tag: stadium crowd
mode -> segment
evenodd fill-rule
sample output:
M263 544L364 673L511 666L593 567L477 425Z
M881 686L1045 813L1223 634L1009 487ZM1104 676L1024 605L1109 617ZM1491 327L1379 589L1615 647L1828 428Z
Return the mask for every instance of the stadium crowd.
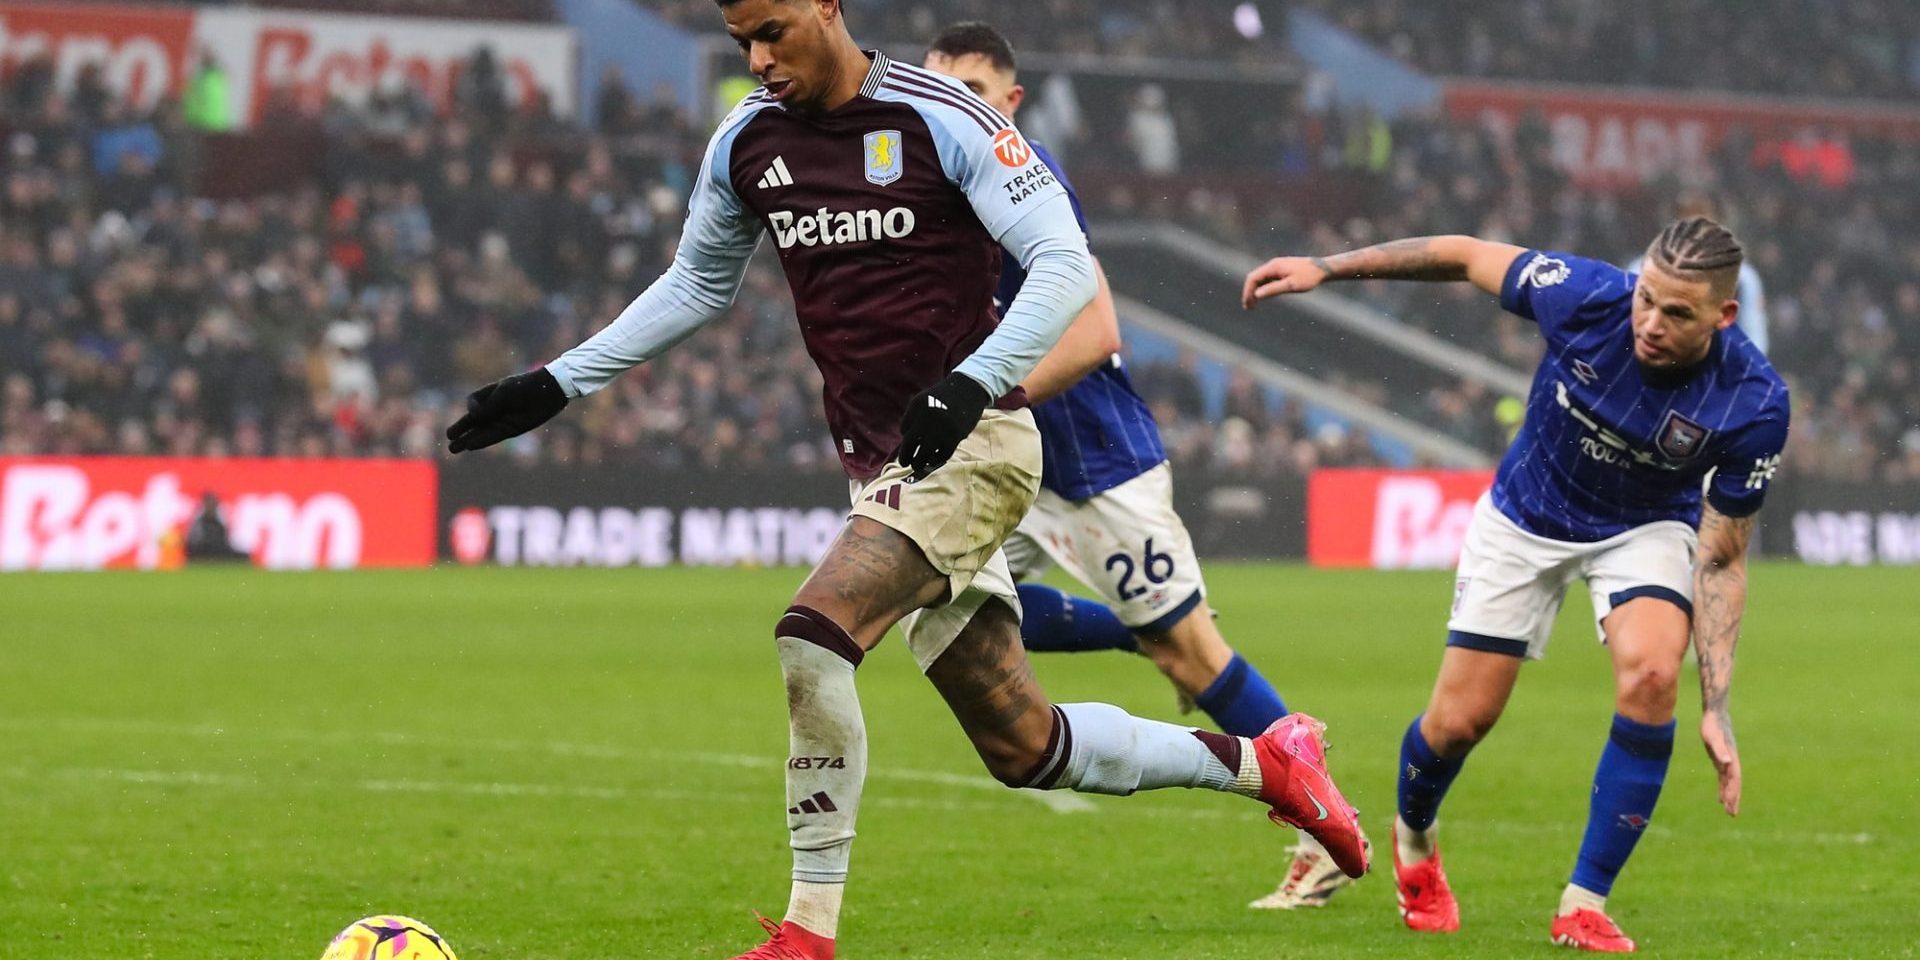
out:
M1183 214L1189 224L1257 251L1337 251L1397 237L1460 232L1629 263L1666 220L1681 210L1711 210L1741 231L1765 288L1772 357L1795 391L1795 423L1785 470L1847 479L1920 479L1920 239L1902 227L1920 215L1920 143L1864 140L1850 145L1850 175L1840 183L1809 176L1780 162L1778 155L1735 137L1722 147L1705 182L1658 184L1638 196L1582 189L1553 164L1545 129L1524 127L1508 142L1479 126L1411 115L1392 124L1392 162L1370 185L1368 212L1302 223L1281 206L1263 210L1224 206L1203 191L1155 211ZM1528 326L1465 287L1381 283L1342 287L1407 321L1524 371L1537 362L1542 344ZM1512 408L1489 404L1466 385L1427 397L1429 405L1451 416L1451 434L1468 441L1485 434L1489 417L1510 429Z
M614 316L668 262L704 133L670 101L643 99L609 76L585 125L551 115L540 99L510 104L497 69L480 56L444 111L405 88L386 90L361 109L270 104L274 130L311 130L325 157L308 176L268 193L218 200L203 169L206 146L176 103L139 115L112 97L98 71L82 71L73 89L57 90L45 61L14 68L0 106L0 452L159 452L185 454L430 455L467 389L553 356ZM1357 208L1302 221L1280 202L1178 176L1185 195L1094 188L1085 197L1098 214L1173 217L1259 252L1339 250L1397 236L1458 231L1627 260L1680 204L1705 195L1744 234L1767 289L1775 356L1796 391L1794 444L1782 469L1842 478L1920 478L1920 239L1900 227L1920 216L1920 144L1838 139L1839 167L1798 167L1778 149L1734 139L1723 146L1706 182L1660 184L1640 196L1582 190L1551 162L1545 129L1524 124L1510 141L1443 117L1342 112L1309 84L1239 146L1257 155L1245 177L1362 176ZM837 469L820 416L817 375L801 347L777 265L760 257L728 318L510 449L511 457L662 465ZM1178 464L1265 475L1374 460L1370 437L1319 426L1239 375L1222 384L1189 359L1135 366ZM1531 330L1462 288L1377 284L1345 288L1437 333L1526 370L1541 349ZM1514 426L1514 404L1465 382L1424 396L1430 425L1489 450ZM1057 24L1157 19L1180 12L1177 0L1113 4L1049 0ZM936 4L866 4L866 14L917 33ZM942 16L1004 14L993 0L937 4ZM1128 166L1123 151L1093 150L1071 167ZM1878 6L1843 4L1852 24ZM710 0L684 11L711 19Z
M1683 3L1607 2L1600 0L1297 0L1423 71L1444 75L1651 86L1840 97L1912 98L1920 95L1920 7L1907 0L1745 0L1739 3L1687 0Z
M1912 98L1920 95L1920 8L1907 0L1759 0L1737 3L1688 0L1680 4L1591 0L1290 0L1312 9L1422 71L1440 75L1633 85L1840 97ZM1268 0L848 0L860 35L906 43L930 36L943 24L966 18L1021 25L1023 50L1269 62L1284 56L1285 2ZM637 0L691 30L715 30L712 0Z
M869 41L920 42L948 23L969 19L1022 25L1024 49L1061 54L1091 53L1125 57L1188 57L1262 60L1283 51L1283 5L1277 0L1048 0L1020 3L1005 0L846 0L854 35ZM713 0L639 0L641 5L688 29L706 33L719 29Z
M471 388L553 356L609 320L668 263L704 137L673 104L645 101L614 83L604 91L592 131L547 114L542 103L509 104L494 72L470 69L451 110L439 111L404 89L383 92L363 108L301 118L292 102L271 108L279 132L318 123L325 154L314 175L283 191L221 201L201 195L203 142L172 103L140 116L114 100L91 72L69 93L54 89L38 64L13 75L0 114L0 453L334 456L437 454L442 429ZM778 265L760 257L730 315L668 355L629 374L549 427L509 444L510 457L652 466L838 470L820 414L819 379L800 342ZM1306 424L1240 377L1208 397L1192 357L1138 371L1179 462L1264 474L1373 459L1366 437Z

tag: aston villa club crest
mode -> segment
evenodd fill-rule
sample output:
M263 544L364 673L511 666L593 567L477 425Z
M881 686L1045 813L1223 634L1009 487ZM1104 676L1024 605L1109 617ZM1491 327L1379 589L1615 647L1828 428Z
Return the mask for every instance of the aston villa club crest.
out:
M867 133L864 139L865 176L868 181L877 185L888 185L900 179L903 173L902 139L899 130L884 130Z
M1676 412L1670 410L1657 436L1656 445L1660 453L1671 460L1683 461L1693 458L1704 448L1711 431L1699 424Z

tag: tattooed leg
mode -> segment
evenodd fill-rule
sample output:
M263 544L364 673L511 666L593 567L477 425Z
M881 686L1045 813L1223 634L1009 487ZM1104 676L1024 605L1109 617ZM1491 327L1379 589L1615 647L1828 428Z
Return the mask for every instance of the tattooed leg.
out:
M927 673L954 713L992 774L1006 785L1121 795L1144 789L1178 786L1257 793L1259 777L1243 773L1240 759L1254 755L1246 739L1134 718L1115 706L1096 703L1051 705L1032 674L1011 608L996 600L987 602Z
M793 882L786 920L818 937L835 938L867 763L867 739L854 679L857 666L893 624L911 611L941 598L947 585L907 537L870 519L856 517L847 525L798 594L775 631L789 705L790 751L786 766L786 805L793 859Z
M943 654L929 668L926 675L946 701L990 772L1002 782L1012 786L1028 786L1028 772L1047 750L1054 733L1054 710L1033 674L1020 638L1018 619L1006 604L996 599L987 601Z
M903 534L867 517L852 517L795 596L795 604L816 610L843 627L862 650L872 650L894 624L915 610L940 601L945 596L948 581L926 559L917 545Z

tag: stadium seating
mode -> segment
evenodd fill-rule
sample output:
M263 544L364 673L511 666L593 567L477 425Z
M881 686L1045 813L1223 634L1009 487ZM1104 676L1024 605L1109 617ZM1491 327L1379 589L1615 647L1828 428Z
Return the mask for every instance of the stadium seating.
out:
M1422 69L1436 74L1849 97L1906 98L1920 97L1920 9L1905 0L1852 0L1844 4L1811 0L1751 0L1737 4L1702 2L1684 3L1684 16L1656 19L1644 4L1610 4L1573 0L1303 0L1308 5Z
M589 128L474 92L447 118L400 91L363 109L281 119L276 136L315 148L312 167L230 164L229 171L296 171L268 192L230 197L238 176L203 177L206 160L235 144L189 130L171 105L139 117L94 86L59 95L26 65L15 72L0 110L0 223L0 452L434 454L438 430L471 386L548 358L615 314L667 262L702 135L678 107L607 89ZM1618 199L1569 185L1537 145L1510 155L1478 127L1419 115L1393 121L1295 102L1278 107L1280 139L1268 164L1166 179L1139 178L1113 150L1077 149L1071 164L1096 220L1146 216L1178 220L1256 253L1337 249L1394 235L1463 231L1626 259L1686 192L1705 188L1751 239L1753 258L1769 285L1776 357L1796 388L1796 431L1786 469L1854 479L1920 476L1920 378L1911 359L1920 330L1920 241L1902 227L1920 213L1909 190L1920 154L1912 143L1848 142L1849 178L1837 184L1806 177L1766 144L1733 143L1716 158L1714 180ZM818 411L817 376L798 344L784 287L770 261L758 264L732 314L679 352L628 377L552 430L513 445L509 457L648 463L762 464L832 472ZM1365 439L1312 430L1286 405L1190 401L1193 373L1171 362L1138 364L1137 378L1160 412L1180 462L1269 471L1370 460ZM1524 369L1539 346L1518 321L1457 290L1360 285L1346 291L1470 348ZM1464 382L1379 398L1460 439L1498 449L1497 398ZM1310 210L1291 202L1301 178L1339 185ZM1356 124L1386 141L1385 164L1350 148ZM950 5L954 14L992 14L985 2Z
M364 110L282 117L275 134L247 146L274 156L274 138L324 145L318 167L282 192L219 201L200 196L202 157L230 145L185 128L170 105L144 117L103 99L86 108L39 82L17 83L5 107L0 285L0 452L212 455L433 456L467 389L553 356L611 318L668 262L701 137L677 108L621 95L603 99L596 133L555 118L500 112L500 99L480 96L443 118L407 96L379 97ZM626 377L554 427L511 445L508 456L537 460L837 471L819 410L819 378L800 345L783 282L769 259L757 264L734 311L680 350ZM1372 461L1363 437L1310 433L1296 411L1268 404L1241 386L1206 404L1192 366L1171 361L1141 370L1179 459L1264 473ZM99 154L129 135L153 146L101 167ZM1228 416L1259 428L1236 427L1215 438Z

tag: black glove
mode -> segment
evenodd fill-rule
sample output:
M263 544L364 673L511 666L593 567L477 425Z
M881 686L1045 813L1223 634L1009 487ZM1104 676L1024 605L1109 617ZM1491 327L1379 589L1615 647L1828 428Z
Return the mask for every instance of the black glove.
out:
M985 387L961 373L953 372L933 387L915 396L908 404L902 420L898 461L913 471L913 481L921 480L947 462L958 446L977 425L986 407L992 400Z
M472 392L467 399L467 412L445 431L453 453L482 449L536 428L559 413L569 402L557 380L543 367L533 371L508 377Z

